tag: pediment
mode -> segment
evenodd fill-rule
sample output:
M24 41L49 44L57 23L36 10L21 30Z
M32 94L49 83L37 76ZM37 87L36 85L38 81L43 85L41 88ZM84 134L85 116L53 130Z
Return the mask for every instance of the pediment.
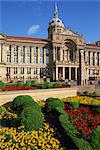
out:
M67 28L64 32L64 34L69 35L78 36L78 34L74 32L71 28Z

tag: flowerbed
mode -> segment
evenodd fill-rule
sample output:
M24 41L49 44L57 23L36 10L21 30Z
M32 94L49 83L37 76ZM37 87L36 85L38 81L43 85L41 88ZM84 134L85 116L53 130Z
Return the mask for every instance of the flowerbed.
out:
M19 90L28 90L37 89L37 86L28 87L22 86L17 86L11 85L13 86L8 86L1 88L2 91L6 91Z
M100 113L99 115L96 111L96 109L97 108L93 107L82 105L78 108L72 109L72 105L68 103L65 103L65 112L67 112L68 116L69 116L72 123L75 124L75 125L79 132L81 132L83 138L88 139L89 139L93 129L94 129L98 126L100 125Z
M73 97L63 98L62 100L66 102L78 102L84 104L93 104L100 105L100 100L97 100L94 98L86 96L77 96Z
M16 124L20 116L19 114L19 117L16 113L20 110L19 107L22 103L20 114L24 108L26 111L26 106L30 107L32 108L32 104L31 107L27 102L29 101L23 97L21 102L20 98L16 104L16 105L10 105L11 107L5 105L5 109L4 107L0 107L0 119L4 119L8 123L8 127L1 128L0 131L0 149L3 150L7 149L14 150L12 149L31 150L63 150L68 149L95 150L99 150L100 145L99 141L100 137L100 115L99 110L100 106L98 105L92 105L80 104L76 102L75 103L69 102L63 102L62 100L54 98L50 98L46 100L46 102L42 101L38 102L42 109L42 113L44 120L43 126L41 127L37 130L26 131L25 126L22 125L24 124ZM13 111L12 106L16 108L15 106L19 109L14 109ZM94 135L92 135L93 133L92 132L94 131ZM75 97L71 99L75 99Z

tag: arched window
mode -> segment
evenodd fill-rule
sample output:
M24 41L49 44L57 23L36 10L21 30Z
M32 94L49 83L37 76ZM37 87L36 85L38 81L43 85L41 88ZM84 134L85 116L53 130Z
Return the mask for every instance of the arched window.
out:
M65 45L67 47L70 61L75 61L76 59L76 49L77 51L75 42L69 39L65 40L64 46Z

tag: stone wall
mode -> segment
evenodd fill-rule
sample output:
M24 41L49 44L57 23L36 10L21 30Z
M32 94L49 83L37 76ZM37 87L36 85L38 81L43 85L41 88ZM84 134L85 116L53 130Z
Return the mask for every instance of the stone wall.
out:
M62 98L76 96L77 94L77 89L71 88L58 88L60 89L56 88L58 89L47 89L35 90L19 91L4 92L0 92L0 105L2 105L8 102L13 101L14 98L19 95L28 95L32 96L32 98L36 101L42 100L46 100L47 98L52 97Z

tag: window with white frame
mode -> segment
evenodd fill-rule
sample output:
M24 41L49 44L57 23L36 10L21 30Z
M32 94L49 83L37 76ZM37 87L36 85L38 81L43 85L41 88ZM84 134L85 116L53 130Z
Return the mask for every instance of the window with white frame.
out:
M16 55L14 55L14 62L17 63L18 63L18 56Z
M46 64L49 64L49 56L46 56Z
M38 57L36 56L34 56L34 63L38 63Z
M6 58L6 62L10 63L11 61L11 55L7 55Z
M21 57L21 63L24 63L25 59L23 55L21 55L20 59Z
M40 57L40 63L43 64L44 62L44 58L42 57L44 56Z

